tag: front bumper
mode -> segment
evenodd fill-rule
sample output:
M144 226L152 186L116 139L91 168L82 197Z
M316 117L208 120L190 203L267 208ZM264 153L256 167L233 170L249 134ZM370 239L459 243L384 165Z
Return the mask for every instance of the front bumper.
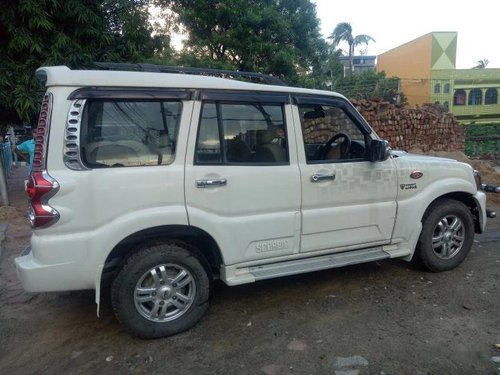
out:
M486 225L487 218L486 205L486 194L482 191L477 191L473 196L474 200L475 200L478 211L478 216L477 218L479 226L476 229L476 233L484 233L484 232Z
M480 189L486 192L491 193L500 193L500 185L486 184L484 183L480 185ZM489 218L496 218L496 212L490 209L486 209L486 216Z

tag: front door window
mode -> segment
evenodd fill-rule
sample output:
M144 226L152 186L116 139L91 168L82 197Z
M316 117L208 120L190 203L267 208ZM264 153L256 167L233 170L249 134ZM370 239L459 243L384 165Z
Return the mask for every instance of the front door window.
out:
M299 111L303 135L306 158L308 163L343 162L357 160L367 160L367 154L365 144L365 136L345 111L340 106L324 105L299 105Z

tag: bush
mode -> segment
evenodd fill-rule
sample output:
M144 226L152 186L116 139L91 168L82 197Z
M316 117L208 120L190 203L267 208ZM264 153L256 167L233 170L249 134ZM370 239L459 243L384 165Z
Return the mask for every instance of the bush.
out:
M466 132L465 153L470 156L481 156L489 158L495 158L500 157L500 123L482 124L480 125L472 123L465 126Z

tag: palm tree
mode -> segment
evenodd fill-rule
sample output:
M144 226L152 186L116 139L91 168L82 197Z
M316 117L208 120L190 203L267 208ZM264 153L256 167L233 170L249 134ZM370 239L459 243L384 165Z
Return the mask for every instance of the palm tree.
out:
M367 44L371 41L376 42L371 36L363 34L353 36L352 32L352 28L350 23L344 22L337 24L335 28L329 38L334 45L338 45L342 41L348 42L349 48L349 71L352 75L353 67L353 58L355 47L362 44Z
M476 62L476 65L472 68L475 69L485 69L489 63L489 60L485 58L485 59L480 60Z

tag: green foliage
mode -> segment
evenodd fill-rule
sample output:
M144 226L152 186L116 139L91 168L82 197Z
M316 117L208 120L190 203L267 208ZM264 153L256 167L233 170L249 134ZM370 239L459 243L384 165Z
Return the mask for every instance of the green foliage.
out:
M106 0L102 2L102 9L107 33L112 39L109 51L104 58L99 60L117 61L139 62L152 57L155 50L155 40L152 36L153 27L149 23L148 0Z
M481 124L471 123L472 124L464 125L466 132L466 137L472 137L481 136L488 137L493 136L500 137L500 123Z
M0 110L2 114L9 112L9 116L1 116L0 125L30 121L39 108L44 89L36 82L34 73L37 68L44 65L66 65L72 68L88 66L94 61L126 61L130 62L143 61L153 57L157 53L165 51L165 44L170 41L163 35L151 36L152 28L147 21L148 17L147 0L107 0L103 1L91 0L12 0L2 4L0 15L0 99Z
M209 59L246 71L258 71L283 77L290 83L298 82L300 75L306 76L312 74L321 67L321 62L326 53L326 42L320 37L319 28L314 5L308 0L266 0L262 1L252 0L164 0L158 2L163 6L169 6L188 33L184 54L189 53L202 60Z
M354 75L346 77L339 77L334 83L334 90L351 99L378 99L396 104L398 100L398 78L394 77L388 78L387 79L384 72L376 72L371 70L367 70L358 75ZM406 100L401 92L399 95L399 103L404 105Z
M465 126L466 139L465 146L465 153L470 156L483 154L498 153L500 152L500 123L480 124L471 123L471 124Z
M42 0L12 0L3 4L0 14L0 87L0 125L32 122L38 110L44 89L36 82L34 73L37 68L45 65L66 65L72 68L90 67L93 61L124 62L140 62L261 72L278 76L288 84L320 89L334 89L352 98L370 98L375 96L391 100L395 95L395 82L373 72L343 79L344 69L338 58L342 52L336 46L330 45L320 36L316 9L310 0ZM175 55L170 46L170 33L183 29L189 35L183 51ZM153 4L160 6L161 16L167 26L150 23L149 6ZM367 43L372 38L363 35L352 38L352 43Z

